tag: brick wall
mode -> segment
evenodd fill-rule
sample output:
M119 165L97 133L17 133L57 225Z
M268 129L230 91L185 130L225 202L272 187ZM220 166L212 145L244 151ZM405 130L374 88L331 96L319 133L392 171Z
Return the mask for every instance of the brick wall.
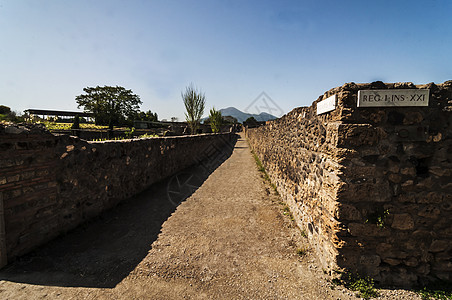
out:
M150 185L202 160L209 151L229 146L233 141L234 134L209 134L192 136L156 138L133 140L94 142L89 142L65 135L54 135L36 126L29 128L0 125L0 257L3 263L27 252L45 242L112 207L120 201L130 197L144 190Z
M371 276L378 282L385 285L410 286L440 279L452 282L452 165L452 81L439 85L431 84L415 86L410 83L385 84L378 82L367 84L346 84L328 91L309 107L297 108L281 118L265 126L246 131L250 144L262 161L278 190L291 208L300 227L305 230L324 268L329 271L346 270ZM357 91L370 89L430 89L429 107L357 107ZM316 113L317 103L333 95L337 96L337 106L335 110L320 115Z

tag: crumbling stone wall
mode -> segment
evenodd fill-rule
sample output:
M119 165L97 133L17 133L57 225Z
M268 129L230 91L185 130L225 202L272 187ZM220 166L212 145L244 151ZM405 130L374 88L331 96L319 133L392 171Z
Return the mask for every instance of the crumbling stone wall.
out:
M371 276L378 282L385 285L410 286L440 279L452 282L452 80L441 84L414 85L410 83L385 84L381 82L366 84L348 83L327 92L309 107L297 108L281 118L262 127L248 130L247 135L251 146L262 161L278 190L292 210L299 226L305 230L325 269L330 271L345 270ZM372 89L430 89L429 107L357 107L357 91ZM335 94L337 98L337 107L332 111L317 116L316 109L318 102Z
M67 135L54 135L37 127L29 129L0 125L0 257L3 263L27 252L39 245L72 228L120 202L142 191L152 184L176 173L224 147L230 147L234 134L207 134L194 136L172 137L99 142L89 142Z

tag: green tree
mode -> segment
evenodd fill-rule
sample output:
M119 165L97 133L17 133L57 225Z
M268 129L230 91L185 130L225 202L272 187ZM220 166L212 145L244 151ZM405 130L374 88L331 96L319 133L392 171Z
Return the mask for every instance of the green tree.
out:
M87 87L82 90L86 93L76 97L76 101L79 107L83 107L85 112L89 112L93 114L97 125L108 125L111 130L114 125L120 125L124 123L127 118L131 118L139 112L139 105L142 104L139 96L132 93L132 91L119 86L111 87L113 86L104 86L102 87L99 86L95 87Z
M15 123L24 121L24 118L14 111L12 111L10 107L4 105L0 105L0 120L3 120L13 122Z
M218 111L213 107L210 111L209 119L211 128L213 133L217 133L220 131L222 123L222 115L220 111Z
M151 109L150 111L149 109L145 114L145 116L143 120L151 121L156 122L158 121L158 117L157 113L152 113Z
M186 88L185 93L181 93L184 103L186 110L185 116L188 124L191 130L192 134L196 134L197 130L199 127L200 120L204 112L205 104L205 94L200 92L191 84Z
M151 121L156 122L158 121L158 117L157 113L152 113L152 111L150 110L146 111L148 112L141 111L137 113L133 116L133 119L139 121Z
M11 113L11 111L10 107L4 105L0 105L0 114L4 114L6 115Z
M259 123L258 122L254 117L249 117L244 123L243 121L243 125L250 127L254 127L258 126Z

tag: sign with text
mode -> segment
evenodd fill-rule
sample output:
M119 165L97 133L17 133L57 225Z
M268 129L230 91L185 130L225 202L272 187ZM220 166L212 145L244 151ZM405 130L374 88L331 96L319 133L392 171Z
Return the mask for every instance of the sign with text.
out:
M318 115L334 110L336 107L336 95L333 95L329 97L328 98L317 103L317 115Z
M409 106L428 106L429 102L429 89L391 89L387 90L358 90L358 107L386 107Z

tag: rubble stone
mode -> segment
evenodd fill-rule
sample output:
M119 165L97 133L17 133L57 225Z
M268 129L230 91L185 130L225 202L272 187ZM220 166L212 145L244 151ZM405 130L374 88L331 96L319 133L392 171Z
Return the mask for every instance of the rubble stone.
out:
M452 238L452 159L452 86L449 81L443 84L415 85L411 83L386 84L381 82L366 84L348 83L330 90L320 97L309 107L296 108L284 116L261 127L245 130L252 148L261 160L278 191L294 213L295 220L300 227L308 232L309 239L316 249L322 249L329 245L336 247L336 251L318 251L317 255L326 270L345 269L354 272L366 272L382 283L393 285L414 285L430 280L450 277L444 273L450 268L446 262L452 260L451 242ZM430 89L429 107L357 107L358 90L389 89L395 88ZM316 104L334 94L337 98L336 109L320 115L316 115ZM377 255L381 257L381 263L372 269L363 267L354 256Z

